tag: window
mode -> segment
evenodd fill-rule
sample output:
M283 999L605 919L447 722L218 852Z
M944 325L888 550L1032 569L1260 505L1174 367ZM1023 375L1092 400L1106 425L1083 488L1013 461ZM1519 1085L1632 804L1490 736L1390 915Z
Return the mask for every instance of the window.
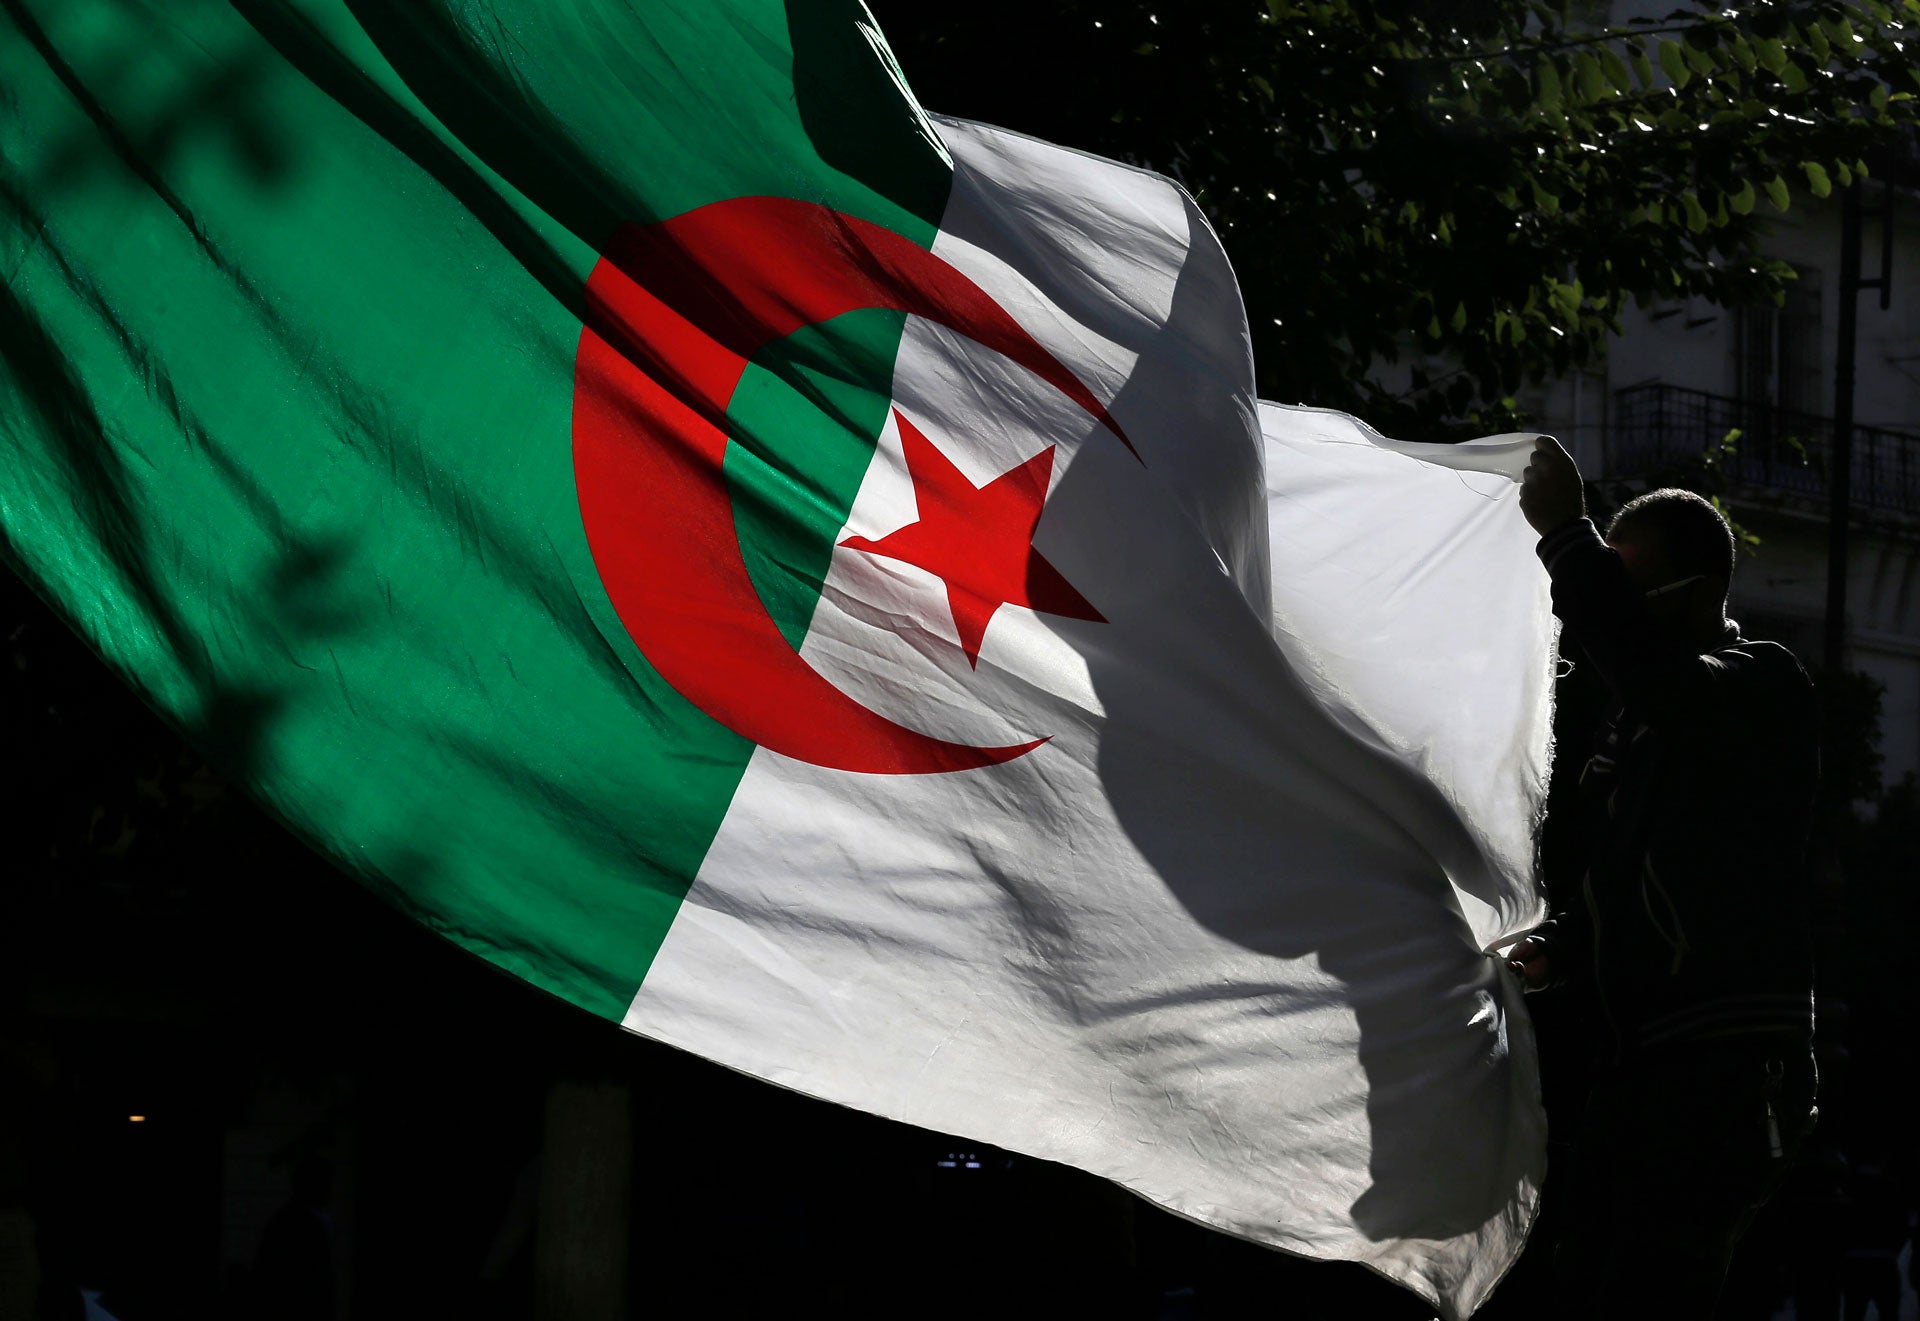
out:
M1738 309L1735 320L1736 394L1743 405L1760 413L1776 409L1809 414L1823 413L1825 376L1822 367L1822 290L1819 270L1795 266L1797 278L1788 286L1784 306L1760 305Z

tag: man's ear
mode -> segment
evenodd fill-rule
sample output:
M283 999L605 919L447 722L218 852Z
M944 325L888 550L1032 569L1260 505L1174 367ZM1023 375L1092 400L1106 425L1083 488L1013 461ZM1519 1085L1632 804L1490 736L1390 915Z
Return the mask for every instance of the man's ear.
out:
M1724 618L1730 589L1730 585L1727 579L1716 574L1707 574L1696 587L1703 603L1702 614L1706 614L1705 603L1710 602L1713 609L1719 617Z

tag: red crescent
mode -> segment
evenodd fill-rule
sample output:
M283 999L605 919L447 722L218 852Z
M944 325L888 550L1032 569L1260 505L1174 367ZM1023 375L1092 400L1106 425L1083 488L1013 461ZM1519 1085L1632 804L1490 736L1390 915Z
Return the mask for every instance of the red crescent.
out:
M907 728L863 706L807 664L784 638L758 597L742 558L725 476L726 410L752 354L809 324L865 307L903 311L946 326L1026 367L1068 396L1133 448L1089 390L968 277L929 251L890 231L818 205L785 198L745 197L710 204L657 225L620 227L588 279L586 320L576 355L573 444L580 508L592 556L617 614L647 660L677 691L721 724L774 751L805 762L858 773L903 774L957 771L1009 761L1047 740L984 748L941 740Z

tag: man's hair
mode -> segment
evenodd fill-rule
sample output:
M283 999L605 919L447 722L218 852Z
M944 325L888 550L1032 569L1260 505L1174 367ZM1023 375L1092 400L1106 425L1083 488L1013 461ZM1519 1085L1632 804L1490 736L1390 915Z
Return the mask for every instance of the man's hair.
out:
M1726 519L1710 502L1691 492L1670 487L1647 492L1626 504L1612 517L1606 538L1616 544L1623 541L1655 545L1678 576L1698 574L1716 576L1724 582L1730 581L1735 557L1735 540Z

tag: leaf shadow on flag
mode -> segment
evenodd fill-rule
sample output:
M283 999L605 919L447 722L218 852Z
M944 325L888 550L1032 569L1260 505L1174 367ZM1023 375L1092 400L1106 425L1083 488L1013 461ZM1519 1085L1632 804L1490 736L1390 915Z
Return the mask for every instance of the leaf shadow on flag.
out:
M235 0L236 12L289 64L447 190L535 278L556 302L583 316L586 294L581 279L485 178L296 14L262 0ZM490 148L496 166L585 242L598 245L617 224L618 214L593 202L608 190L586 186L584 170L573 170L556 134L541 152L518 141L530 131L515 115L495 113L495 98L483 90L455 85L444 52L437 60L421 53L421 40L410 30L376 13L356 13L410 89L455 129L468 128L462 140Z
M1187 913L1208 930L1262 956L1311 961L1340 983L1357 1026L1370 1185L1351 1203L1350 1218L1368 1240L1443 1239L1473 1232L1510 1209L1521 1165L1512 1147L1514 1097L1496 971L1461 916L1448 873L1471 880L1486 867L1463 822L1429 781L1323 707L1273 642L1270 622L1250 607L1188 510L1161 508L1151 520L1122 513L1146 500L1179 504L1165 442L1141 472L1121 463L1076 461L1062 474L1049 506L1104 511L1074 522L1091 535L1047 550L1069 578L1119 564L1169 618L1145 619L1108 651L1075 632L1103 711L1097 772L1121 826ZM1217 347L1187 343L1170 330L1131 345L1142 353L1110 411L1122 421L1160 411L1162 438L1238 422L1230 418L1166 418L1166 410L1191 409ZM1221 319L1206 304L1232 294L1232 276L1216 246L1196 241L1176 284L1167 326ZM1274 983L1244 988L1245 1016L1263 1018L1299 1011L1311 996L1312 972L1276 970ZM1157 1012L1144 1000L1105 1007L1113 1015ZM1190 1106L1205 1107L1207 1082L1186 1087ZM1166 541L1141 536L1142 526L1177 527ZM1204 234L1204 222L1189 200L1190 233ZM1342 1048L1304 1040L1307 1056ZM1222 988L1194 986L1193 996L1218 998ZM1445 664L1444 658L1408 657L1408 664Z
M35 180L36 188L51 193L83 190L94 182L108 159L95 135L104 137L118 161L154 186L178 154L202 151L209 136L216 136L235 160L252 176L268 184L282 181L293 157L288 135L262 107L262 93L270 69L245 50L233 50L211 61L201 77L188 81L155 112L136 123L115 122L20 0L0 0L0 8L85 112L95 133L79 132L51 141ZM152 60L151 43L138 22L123 25L112 48L93 64L95 85L109 85L138 75ZM160 188L168 203L191 224L178 200Z
M122 460L91 400L36 314L0 283L0 363L7 364L0 395L7 380L17 388L27 411L37 416L41 432L60 445L59 457L77 504L74 512L120 580L119 586L158 635L168 662L188 680L193 705L166 711L232 777L245 781L255 768L267 727L283 704L277 693L224 679L210 662L204 644L176 609L161 566L155 531L143 518ZM54 605L69 624L81 624L67 608ZM295 585L312 577L295 567ZM152 689L141 683L142 694L153 700Z

